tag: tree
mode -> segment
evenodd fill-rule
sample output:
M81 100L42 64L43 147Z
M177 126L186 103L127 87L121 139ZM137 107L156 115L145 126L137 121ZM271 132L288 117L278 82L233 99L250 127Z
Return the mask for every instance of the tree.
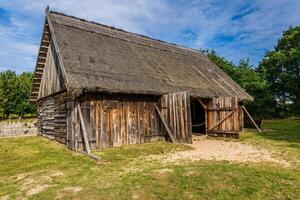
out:
M25 72L19 75L17 75L13 70L8 70L0 73L0 115L6 118L13 114L20 116L22 116L25 114L31 114L35 113L35 107L29 103L28 99L31 91L31 86L33 78L33 73L29 72Z
M15 114L19 114L17 115L22 116L25 114L31 114L35 113L36 109L34 108L36 107L31 104L30 105L29 98L30 94L33 80L34 76L34 74L30 72L24 72L18 76L18 91L16 91L18 94L18 100L15 112Z
M283 115L286 115L290 112L294 114L300 114L300 26L295 27L290 27L287 31L283 32L282 37L278 41L273 51L268 51L262 60L259 65L259 71L264 75L270 86L270 89L274 99L278 102L277 111Z

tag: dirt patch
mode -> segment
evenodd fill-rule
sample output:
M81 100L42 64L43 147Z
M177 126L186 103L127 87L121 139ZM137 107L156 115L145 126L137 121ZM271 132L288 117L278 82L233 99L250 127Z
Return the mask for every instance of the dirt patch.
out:
M56 198L54 199L62 199L65 195L66 194L71 194L69 193L75 194L83 190L83 188L79 186L71 186L73 187L68 187L64 188L56 194Z
M158 160L162 162L173 162L181 160L189 160L191 161L202 160L231 161L238 162L271 162L279 164L284 166L288 166L291 164L286 161L275 158L274 157L273 153L268 150L260 148L250 145L239 142L226 141L216 140L203 139L195 141L190 146L194 149L192 150L184 151L172 153L166 155L158 156L150 156L146 159L154 160Z
M133 192L132 199L137 200L135 199L140 199L141 195L140 196L139 192Z
M168 174L174 172L174 170L173 169L163 168L165 169L155 170L153 171L161 175Z
M31 196L35 194L37 194L48 188L50 186L47 184L44 184L40 185L34 185L33 188L29 189L26 193L27 196Z
M7 196L2 196L1 195L0 200L9 200L9 195L5 195Z
M170 176L174 171L173 169L164 168L162 169L153 170L152 177L156 178L157 179L164 179Z
M47 189L48 187L53 186L53 180L55 177L64 176L64 173L63 173L59 171L39 171L41 172L29 173L25 173L19 174L11 178L14 181L20 185L19 192L20 190L20 195L24 194L27 196L31 196L39 193Z

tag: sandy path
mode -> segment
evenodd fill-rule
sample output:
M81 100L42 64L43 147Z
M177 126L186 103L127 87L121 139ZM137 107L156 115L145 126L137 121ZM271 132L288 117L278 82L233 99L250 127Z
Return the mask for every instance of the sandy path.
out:
M160 160L163 162L172 162L182 160L191 160L189 161L202 160L232 161L239 162L271 162L279 164L284 166L288 166L291 164L286 161L275 158L273 154L268 150L260 148L258 149L257 147L239 142L215 140L202 139L202 140L193 141L193 144L189 145L194 149L192 150L177 152L164 155L160 156L149 156L149 159L154 160Z

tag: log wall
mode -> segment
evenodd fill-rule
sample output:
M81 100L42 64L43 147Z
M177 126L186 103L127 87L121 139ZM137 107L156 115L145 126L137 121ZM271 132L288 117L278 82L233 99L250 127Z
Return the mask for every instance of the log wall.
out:
M67 142L66 131L67 133L66 112L66 107L67 93L63 92L64 93L60 93L53 95L49 96L40 100L37 102L38 114L37 113L38 119L37 125L39 132L39 134L56 140L62 143L66 144Z

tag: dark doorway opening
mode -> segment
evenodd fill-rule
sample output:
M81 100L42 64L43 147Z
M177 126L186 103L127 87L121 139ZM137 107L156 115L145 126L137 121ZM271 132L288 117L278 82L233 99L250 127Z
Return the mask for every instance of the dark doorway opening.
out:
M200 104L198 100L194 99L192 99L191 102L191 110L192 128L192 132L198 134L204 134L206 133L205 118L205 111L201 104Z

